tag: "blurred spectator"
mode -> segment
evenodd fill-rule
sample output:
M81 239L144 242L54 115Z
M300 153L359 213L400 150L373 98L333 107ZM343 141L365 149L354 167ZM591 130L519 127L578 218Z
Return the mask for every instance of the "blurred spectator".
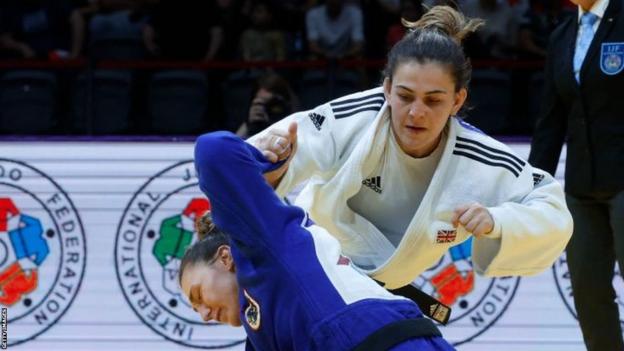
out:
M68 1L56 0L5 0L2 5L2 12L0 32L0 45L9 56L23 58L58 58L77 57L79 50L79 43L72 41L72 28L75 24L71 19L71 7Z
M386 41L387 46L388 50L393 47L396 43L402 39L406 32L406 28L401 22L402 19L411 22L417 21L424 13L424 9L421 0L400 0L400 17L399 21L390 27L387 32Z
M272 124L295 112L297 108L297 99L288 82L282 77L274 73L268 73L258 79L255 89L247 121L242 124L237 131L237 135L243 138L247 138L256 134L265 129Z
M140 42L141 34L141 27L145 17L144 11L145 7L149 6L159 0L79 0L80 6L76 6L71 15L72 29L72 38L77 45L76 49L77 55L82 53L82 50L87 37L89 37L91 44L100 40L119 39L132 39Z
M397 14L400 12L401 6L401 0L377 0L377 2L385 11L390 13Z
M356 57L361 55L364 42L362 13L359 7L350 4L346 5L344 0L327 0L325 4L311 9L306 15L307 36L310 53L314 56L324 58L335 58Z
M512 55L516 45L517 23L512 9L506 0L467 0L461 5L464 12L467 16L480 18L485 20L485 26L479 30L473 38L478 38L478 48L468 48L471 57L488 58L508 58Z
M215 8L207 1L201 0L161 0L154 6L149 21L143 28L143 40L148 51L157 57L175 60L210 60L215 58L224 38L223 29L217 25L214 15Z
M214 19L217 25L223 29L223 40L217 51L215 58L222 60L229 60L239 58L239 47L240 39L243 29L247 27L247 19L244 15L245 4L240 0L215 0L216 6L214 12L215 16Z
M459 9L459 7L458 3L462 3L466 1L464 0L423 0L423 4L426 9L428 9L432 7L440 5L441 6L449 6L455 9Z
M266 0L274 10L275 14L275 22L280 24L280 28L288 32L303 32L305 28L305 15L309 9L317 5L318 1L316 0Z
M523 17L520 26L518 37L520 53L531 58L544 58L546 55L546 50L550 34L563 19L564 15L561 4L559 0L531 0L529 8Z
M400 15L400 0L364 0L359 2L363 17L364 35L366 40L365 45L365 56L368 58L385 58L386 54L387 38L388 28L397 23L397 19ZM345 3L356 3L358 2L346 0Z
M138 8L140 2L133 0L98 0L95 2L97 6L96 11L90 21L89 26L90 36L95 37L102 35L104 36L125 37L140 37L141 26L133 15Z
M247 61L278 60L285 60L285 46L284 33L274 28L273 21L273 9L268 2L262 1L258 1L253 5L251 15L251 27L244 31L241 38L241 50L242 58Z

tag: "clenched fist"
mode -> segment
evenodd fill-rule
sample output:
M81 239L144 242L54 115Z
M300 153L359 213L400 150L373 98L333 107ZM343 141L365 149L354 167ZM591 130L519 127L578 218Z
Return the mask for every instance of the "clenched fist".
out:
M289 163L296 151L297 145L297 122L292 122L289 126L287 131L279 130L270 130L264 135L258 138L253 144L265 157L269 161L274 163L288 159L281 167L265 175L266 180L275 188L279 183L282 177L287 171Z
M494 228L495 223L493 218L487 209L487 208L480 204L481 203L473 203L459 206L454 210L454 214L452 218L452 223L455 228L461 225L469 232L478 237L489 234Z

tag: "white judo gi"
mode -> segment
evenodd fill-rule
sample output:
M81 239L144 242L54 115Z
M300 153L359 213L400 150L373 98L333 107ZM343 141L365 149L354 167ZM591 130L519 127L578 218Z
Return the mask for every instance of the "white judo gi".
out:
M473 239L472 258L476 273L488 276L532 275L549 268L563 251L572 233L572 221L561 185L547 173L518 158L508 147L455 118L450 118L447 128L448 133L441 158L423 198L397 248L369 221L349 208L346 201L357 193L379 163L391 136L389 108L384 99L382 87L343 97L311 110L294 114L271 127L285 130L290 122L298 121L298 149L276 191L283 196L301 182L308 181L294 203L307 210L314 221L324 227L340 241L344 252L364 271L375 279L386 283L385 288L394 289L410 283L420 274L437 262L449 248L468 239L471 234L461 227L454 229L451 222L454 209L460 205L478 202L487 207L501 233L499 238L477 238Z

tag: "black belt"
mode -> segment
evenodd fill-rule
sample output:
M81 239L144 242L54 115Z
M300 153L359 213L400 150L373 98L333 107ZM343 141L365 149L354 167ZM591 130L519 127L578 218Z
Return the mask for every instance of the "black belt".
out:
M423 314L432 319L444 325L448 323L451 313L451 308L433 297L423 292L419 289L412 285L407 285L400 288L392 290L388 289L388 291L396 295L405 297L411 300L417 304ZM377 281L382 287L386 284L382 282Z
M441 333L431 320L423 318L417 319L410 319L398 321L385 326L368 336L366 339L353 349L353 351L385 351L405 341L413 338L428 337L441 337Z

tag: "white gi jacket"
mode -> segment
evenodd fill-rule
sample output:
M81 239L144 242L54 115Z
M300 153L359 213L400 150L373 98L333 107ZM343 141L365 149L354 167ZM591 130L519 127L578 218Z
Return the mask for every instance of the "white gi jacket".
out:
M347 200L356 194L380 161L391 134L388 107L384 100L382 87L343 97L318 107L313 110L294 114L272 126L285 130L291 121L298 121L298 149L276 191L282 197L303 181L309 180L294 203L307 210L314 221L324 227L340 241L344 252L364 271L375 279L386 283L385 288L394 289L406 285L439 260L449 248L468 239L470 235L461 225L455 232L451 222L454 210L457 206L477 201L487 207L502 235L498 239L481 238L473 240L472 254L473 266L477 273L489 276L532 275L549 268L562 252L572 233L572 218L567 208L562 186L547 173L518 158L507 146L483 134L473 127L452 117L448 124L448 135L444 150L429 186L398 247L394 247L375 226L347 206ZM440 241L440 232L445 239ZM452 235L444 237L444 232Z

